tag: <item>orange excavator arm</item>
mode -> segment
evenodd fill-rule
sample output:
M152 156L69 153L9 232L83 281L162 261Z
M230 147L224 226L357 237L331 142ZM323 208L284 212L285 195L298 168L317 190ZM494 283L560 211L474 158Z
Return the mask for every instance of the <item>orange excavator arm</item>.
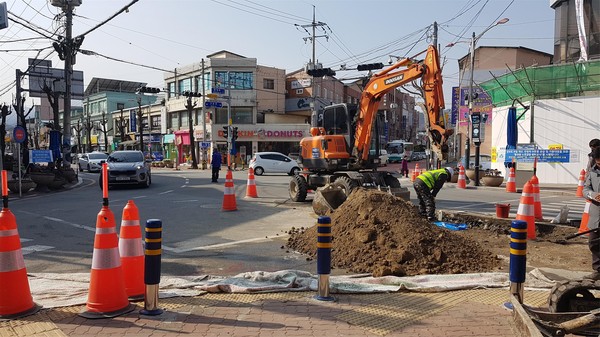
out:
M444 104L442 80L438 51L434 46L429 46L425 59L417 63L411 58L405 58L388 68L373 75L365 87L360 98L358 119L356 125L355 140L352 155L360 161L366 161L368 157L372 135L372 126L379 104L380 99L388 92L398 87L418 79L422 80L422 87L424 95L426 111L426 125L433 149L440 158L446 159L448 150L447 141L453 130L445 129L441 114Z

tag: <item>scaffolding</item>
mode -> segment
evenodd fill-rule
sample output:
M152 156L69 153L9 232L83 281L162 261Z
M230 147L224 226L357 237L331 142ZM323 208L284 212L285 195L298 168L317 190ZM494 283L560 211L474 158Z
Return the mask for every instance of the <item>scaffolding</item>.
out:
M553 99L578 96L600 96L600 59L591 61L559 64L555 65L523 68L513 71L501 76L496 76L492 74L493 78L478 85L486 91L492 100L493 106L497 107L511 105L515 100L522 101L529 101L543 99Z

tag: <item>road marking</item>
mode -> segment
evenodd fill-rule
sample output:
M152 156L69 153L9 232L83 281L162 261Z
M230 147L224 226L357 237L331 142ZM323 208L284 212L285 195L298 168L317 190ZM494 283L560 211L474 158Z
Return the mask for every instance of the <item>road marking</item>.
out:
M48 250L56 248L52 246L36 245L32 245L34 246L22 247L22 254L25 255L32 253Z
M169 190L167 191L165 191L158 194L160 195L174 192L174 190Z
M64 220L52 217L47 216L43 216L43 218L48 220L57 222L69 225L70 226L81 229L83 229L93 232L97 231L96 230L96 228L94 227L72 223Z
M210 245L198 247L186 248L177 248L173 249L173 252L178 253L183 253L192 251L205 250L209 250L223 248L237 245L247 243L265 241L277 238L284 238L288 235L272 235L274 236L269 236L258 238L254 238L236 241Z

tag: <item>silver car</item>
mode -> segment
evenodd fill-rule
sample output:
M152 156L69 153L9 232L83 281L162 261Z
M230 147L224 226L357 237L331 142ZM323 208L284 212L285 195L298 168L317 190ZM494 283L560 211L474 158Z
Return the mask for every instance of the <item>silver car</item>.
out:
M116 151L111 153L106 160L108 171L108 186L109 188L114 185L122 185L133 184L148 187L151 185L151 159L145 159L143 153L140 151L126 150L128 151ZM102 189L102 176L100 175L99 184Z
M78 163L79 171L87 170L89 172L99 172L101 169L102 162L105 162L108 157L108 154L101 152L92 152L90 153L86 153L81 155L78 159Z

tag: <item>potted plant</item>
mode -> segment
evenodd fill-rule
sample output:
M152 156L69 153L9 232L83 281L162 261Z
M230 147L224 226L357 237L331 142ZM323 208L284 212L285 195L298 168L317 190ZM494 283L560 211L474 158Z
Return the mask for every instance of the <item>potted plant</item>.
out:
M500 186L503 182L504 178L499 170L491 169L487 169L489 170L485 170L481 178L482 181L485 186L491 186L496 187Z

